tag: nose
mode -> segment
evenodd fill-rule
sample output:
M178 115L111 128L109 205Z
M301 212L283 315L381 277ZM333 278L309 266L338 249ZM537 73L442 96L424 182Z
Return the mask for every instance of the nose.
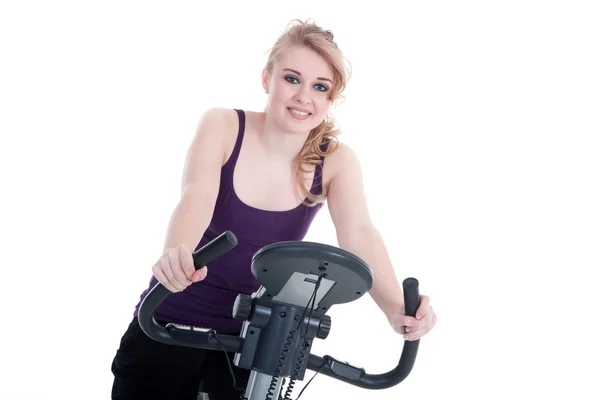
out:
M298 85L298 89L294 97L294 98L298 103L305 104L309 104L311 100L310 95L310 85L306 85L302 84Z

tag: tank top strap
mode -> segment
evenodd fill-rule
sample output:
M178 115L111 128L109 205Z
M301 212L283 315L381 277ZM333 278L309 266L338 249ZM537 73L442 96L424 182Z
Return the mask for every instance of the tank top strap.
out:
M233 162L232 164L236 163L240 152L245 130L246 119L245 112L239 109L234 109L238 115L239 125L237 137L235 145L230 158Z
M322 193L322 187L323 181L322 183L323 173L323 165L325 157L320 155L321 164L317 165L315 169L313 180L313 184L311 190L311 194L317 195ZM327 149L330 142L325 142L320 145L320 150L324 153Z
M239 125L238 130L236 141L233 149L228 159L222 169L222 180L228 181L233 179L233 174L239 155L242 143L245 130L245 114L243 110L238 109L234 109L238 116Z

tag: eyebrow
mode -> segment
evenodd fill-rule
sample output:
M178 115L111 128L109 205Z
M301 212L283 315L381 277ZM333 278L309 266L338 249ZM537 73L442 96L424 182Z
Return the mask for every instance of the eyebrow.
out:
M303 75L299 72L295 70L289 68L285 68L282 70L287 71L285 70L290 71L300 76L302 76ZM316 78L319 80L329 81L333 84L332 80L328 78L320 77Z

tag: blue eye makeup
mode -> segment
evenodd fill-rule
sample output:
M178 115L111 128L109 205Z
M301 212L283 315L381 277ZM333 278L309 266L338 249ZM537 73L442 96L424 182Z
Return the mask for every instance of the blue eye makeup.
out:
M317 88L317 90L324 92L330 89L324 85L320 84L316 84L315 87L321 87L322 89Z
M294 84L295 84L299 83L299 79L296 77L291 75L287 75L283 78L288 82ZM317 90L323 92L325 92L329 90L330 89L326 86L322 84L315 84L316 91Z
M284 79L290 83L299 83L299 81L296 77L292 76L288 76L290 75L286 76L285 77Z

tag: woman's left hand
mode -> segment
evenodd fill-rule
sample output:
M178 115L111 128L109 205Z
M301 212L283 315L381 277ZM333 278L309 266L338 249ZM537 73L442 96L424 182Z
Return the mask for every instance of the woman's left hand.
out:
M430 298L425 295L420 295L420 305L416 313L415 317L407 316L403 306L401 312L395 315L391 318L390 322L395 331L400 334L403 334L405 340L413 341L421 338L433 329L437 322L437 317L430 305Z

